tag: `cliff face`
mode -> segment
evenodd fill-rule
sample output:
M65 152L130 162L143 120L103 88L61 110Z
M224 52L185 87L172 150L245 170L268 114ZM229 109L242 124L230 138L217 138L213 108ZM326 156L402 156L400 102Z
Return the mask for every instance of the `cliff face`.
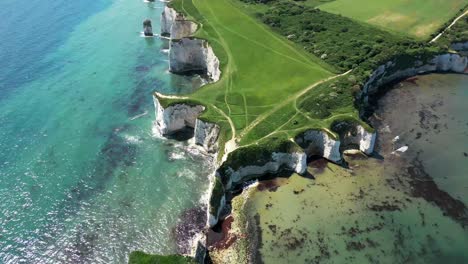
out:
M159 102L156 97L153 97L156 111L156 124L159 131L162 135L169 135L184 129L188 127L195 128L196 119L204 109L204 107L199 105L192 106L187 104L177 104L164 108Z
M326 132L317 130L309 130L304 133L296 138L296 142L303 148L308 156L320 156L334 162L341 162L340 141L335 140L331 138Z
M206 122L199 119L196 119L195 130L194 136L196 144L201 146L207 151L211 153L217 152L218 148L218 142L217 142L220 130L219 126L215 124Z
M176 73L181 73L193 71L202 71L214 82L219 80L221 73L219 69L219 60L215 55L210 45L205 40L192 38L183 38L176 41L175 40L171 41L170 47L169 58L170 71Z
M169 47L170 47L169 58L169 70L174 73L184 73L197 71L206 74L210 81L214 82L218 81L221 75L219 59L215 56L212 48L206 40L190 37L197 31L197 24L191 21L187 20L183 14L178 13L173 9L166 6L161 17L161 35L170 37L171 41Z
M454 43L450 45L451 49L458 51L468 51L468 42L457 42L459 43Z
M173 24L177 15L177 12L173 9L166 6L165 6L163 11L161 15L161 35L166 36L170 36L172 27Z
M179 39L185 37L191 36L196 32L197 28L197 24L189 20L182 14L169 7L166 6L163 11L161 17L161 35L165 36L169 36L173 39Z
M170 37L173 39L181 39L181 38L193 35L197 30L197 24L191 21L185 19L185 17L179 14L178 13L172 25L170 32Z
M368 81L364 85L361 94L361 98L366 105L369 100L369 96L378 92L379 88L388 83L420 74L435 72L447 72L464 73L468 65L468 58L459 54L451 53L446 54L437 55L426 63L416 60L411 65L404 67L392 61L387 62L387 63L378 67L371 75Z
M261 177L268 173L277 173L282 170L286 170L293 171L300 174L304 174L307 168L307 155L303 152L295 152L289 153L277 152L273 152L269 160L265 160L264 164L246 164L236 169L230 167L222 173L224 174L223 177L228 180L225 184L225 189L231 189L232 185L241 184L247 181Z

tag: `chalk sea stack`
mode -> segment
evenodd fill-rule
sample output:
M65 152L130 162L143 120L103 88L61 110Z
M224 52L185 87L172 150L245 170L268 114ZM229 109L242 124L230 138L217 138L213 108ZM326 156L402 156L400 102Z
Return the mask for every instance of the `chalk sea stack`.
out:
M143 23L144 33L145 36L153 36L152 25L151 26L151 21L150 19L146 19Z

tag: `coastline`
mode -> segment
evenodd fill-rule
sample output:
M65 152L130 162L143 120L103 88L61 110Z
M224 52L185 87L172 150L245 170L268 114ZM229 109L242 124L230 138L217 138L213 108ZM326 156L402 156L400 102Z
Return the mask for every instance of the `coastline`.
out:
M206 152L211 153L216 157L214 166L215 170L212 174L207 226L212 228L220 224L229 213L229 202L233 193L239 192L239 188L247 182L258 180L269 174L276 174L286 171L301 174L306 172L306 161L308 156L320 156L338 164L345 165L342 161L342 156L344 151L357 149L367 155L372 155L377 134L363 121L372 109L370 102L375 100L375 97L382 93L382 88L391 83L422 74L437 73L467 73L468 58L461 54L449 52L433 54L420 54L413 57L406 55L392 59L376 68L365 82L361 84L362 89L358 96L358 108L362 119L360 124L346 120L338 121L333 130L307 130L297 134L290 142L283 142L269 149L251 149L247 147L233 148L231 144L219 142L220 126L206 121L199 117L206 108L201 102L192 102L187 96L173 96L169 97L155 93L154 98L157 115L155 125L160 131L162 135L168 136L186 128L193 129L193 136L196 144L201 146ZM171 8L166 7L161 18L165 25L171 25L170 34L167 33L189 41L185 42L175 38L176 46L169 45L176 48L170 53L170 65L182 64L182 67L172 67L172 73L183 73L193 71L206 71L208 76L220 76L220 70L213 67L213 60L207 40L197 40L192 36L195 32L191 23L187 23L184 15ZM192 252L203 252L200 248L206 248L206 237L202 237L197 246ZM186 58L191 57L185 54L196 54L196 63L188 63ZM220 78L211 78L215 83ZM180 20L182 25L174 27ZM198 253L197 259L203 257ZM459 45L465 46L467 42Z

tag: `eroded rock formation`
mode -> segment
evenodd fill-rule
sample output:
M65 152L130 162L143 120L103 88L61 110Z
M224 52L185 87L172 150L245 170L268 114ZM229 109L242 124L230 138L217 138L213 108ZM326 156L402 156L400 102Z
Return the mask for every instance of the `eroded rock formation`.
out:
M143 23L143 27L144 31L143 31L145 36L153 36L152 26L151 21L150 19L146 19Z

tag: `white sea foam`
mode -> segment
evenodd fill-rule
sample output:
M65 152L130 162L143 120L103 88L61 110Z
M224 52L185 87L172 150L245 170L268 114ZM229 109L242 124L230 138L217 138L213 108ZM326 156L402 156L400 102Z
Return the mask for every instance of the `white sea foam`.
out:
M153 34L153 36L147 36L143 33L145 32L140 32L140 37L147 38L152 38L159 37L159 35L157 34Z
M197 176L195 172L187 168L185 168L183 169L178 171L176 175L180 178L184 178L192 180L196 180Z
M182 160L186 159L186 158L183 151L174 151L169 154L169 160L173 161L174 160Z
M136 136L128 135L124 135L125 140L129 143L133 144L137 144L141 142L142 142L141 138L140 138Z

